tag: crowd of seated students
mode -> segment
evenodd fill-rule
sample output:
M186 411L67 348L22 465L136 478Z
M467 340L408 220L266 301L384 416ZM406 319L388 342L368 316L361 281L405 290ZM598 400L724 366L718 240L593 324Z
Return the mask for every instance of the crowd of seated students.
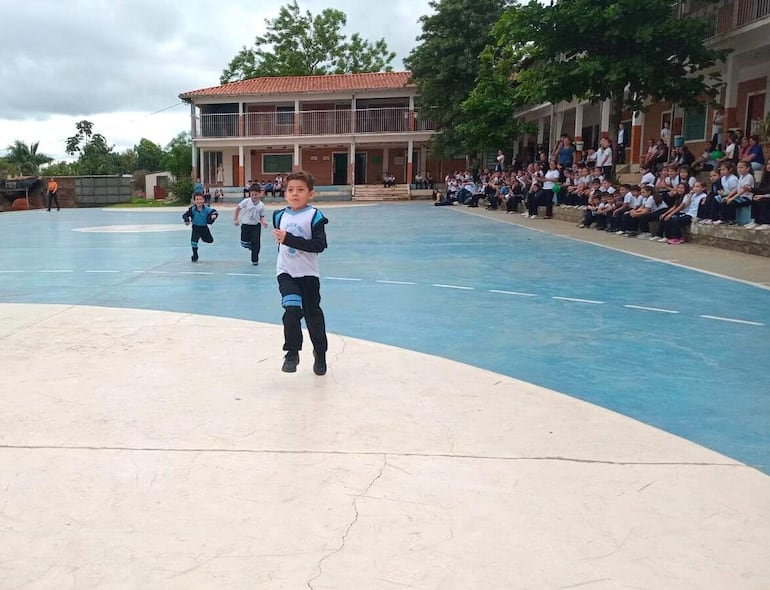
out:
M739 219L751 220L740 227L759 230L770 230L770 163L765 163L756 138L727 138L736 146L743 144L744 150L733 149L734 156L744 155L748 158L734 163L718 145L712 144L698 160L687 148L675 148L669 161L667 147L651 139L652 149L640 167L641 178L638 185L613 184L604 156L606 148L612 154L608 139L603 139L595 152L580 162L573 162L575 150L563 136L548 162L547 152L540 151L537 162L518 164L503 171L456 171L444 177L445 193L434 190L435 205L459 204L477 208L483 200L488 210L503 210L509 213L518 212L520 203L524 205L523 217L538 219L540 207L545 207L545 219L551 218L554 205L584 210L581 228L594 228L618 235L674 244L682 243L682 229L693 223L737 225ZM759 169L764 172L759 183L754 182L754 172ZM750 217L739 213L742 208L750 208ZM706 172L711 176L708 182L703 177ZM657 222L653 232L651 222Z

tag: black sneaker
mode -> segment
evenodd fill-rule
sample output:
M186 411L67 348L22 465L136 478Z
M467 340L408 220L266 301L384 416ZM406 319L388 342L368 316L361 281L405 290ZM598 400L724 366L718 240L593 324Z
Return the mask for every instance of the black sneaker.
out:
M316 375L321 376L326 374L327 370L327 366L325 357L325 353L318 353L314 350L314 359L313 370Z
M291 373L296 372L299 361L299 355L297 351L288 351L284 358L284 361L282 367L283 372Z
M252 265L257 266L260 264L257 262L252 262Z
M199 258L199 257L196 249L194 252L193 250L193 254L191 257L191 261L193 262L197 262Z

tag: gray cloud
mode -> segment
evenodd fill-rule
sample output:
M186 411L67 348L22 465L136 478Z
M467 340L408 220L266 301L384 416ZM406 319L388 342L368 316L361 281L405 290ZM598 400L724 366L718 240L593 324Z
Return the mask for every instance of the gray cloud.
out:
M216 3L205 0L133 0L129 2L111 2L95 0L30 0L16 3L3 1L3 22L13 24L3 29L3 58L0 62L0 120L43 120L53 115L81 116L116 111L150 112L174 104L180 92L218 84L220 72L243 45L251 46L255 36L264 30L264 19L275 17L284 1L270 0L257 3L244 0ZM394 0L386 4L372 1L340 0L333 4L348 16L347 33L358 32L365 38L372 40L384 37L390 48L398 54L393 69L403 69L402 61L413 47L419 31L418 18L428 10L427 0ZM300 7L316 14L331 5L321 0L300 2Z

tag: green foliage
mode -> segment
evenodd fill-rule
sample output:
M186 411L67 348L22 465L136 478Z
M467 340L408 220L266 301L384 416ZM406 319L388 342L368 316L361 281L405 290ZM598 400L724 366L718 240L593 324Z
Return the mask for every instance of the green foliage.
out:
M334 9L326 9L314 17L309 10L302 14L296 0L282 7L277 17L271 20L265 20L267 31L264 35L257 36L253 48L243 47L224 70L220 79L221 83L258 77L321 75L332 73L345 73L391 71L390 63L395 57L395 53L388 51L384 38L372 43L363 39L356 33L348 40L341 30L346 24L345 12Z
M176 179L189 178L192 170L191 156L192 152L192 144L189 132L182 132L172 139L166 147L164 154L161 160L160 169L170 172Z
M727 52L713 49L703 44L709 29L706 20L694 18L674 18L669 0L562 0L547 6L532 0L527 5L508 7L495 28L496 46L501 54L496 65L502 75L514 75L517 82L516 96L521 103L535 104L579 99L594 102L611 99L613 103L613 122L616 127L624 108L632 111L644 110L646 100L671 101L685 108L694 107L717 96L721 82L718 74L704 73L724 59Z
M9 176L30 176L39 174L41 165L52 162L54 159L46 155L38 153L39 142L28 144L20 140L15 140L14 143L6 148L6 155L3 159Z
M419 90L421 107L431 109L431 117L436 122L438 130L432 141L431 153L438 157L452 157L473 152L482 142L475 132L472 138L466 135L473 124L472 118L478 110L483 110L480 105L469 105L470 111L464 110L462 105L467 99L476 82L479 70L479 57L485 46L494 42L492 31L495 23L502 13L505 4L504 0L431 0L430 7L434 10L433 14L420 17L422 32L418 39L420 43L405 60L406 67L411 70L413 79Z
M41 174L45 176L74 176L78 174L77 170L78 166L76 162L59 161L52 163L41 170Z
M194 180L190 177L189 174L185 176L176 177L176 180L169 184L169 192L174 196L174 200L181 201L185 203L189 202L194 190Z
M144 170L152 172L156 172L161 170L163 156L164 152L161 146L143 137L138 144L134 146L133 151L136 158L135 167L131 170Z
M71 155L78 154L78 159L74 168L75 173L79 175L103 175L120 174L129 172L132 164L130 154L119 154L114 151L114 146L109 145L105 137L98 133L93 133L93 123L85 119L76 124L77 133L66 140L65 151Z

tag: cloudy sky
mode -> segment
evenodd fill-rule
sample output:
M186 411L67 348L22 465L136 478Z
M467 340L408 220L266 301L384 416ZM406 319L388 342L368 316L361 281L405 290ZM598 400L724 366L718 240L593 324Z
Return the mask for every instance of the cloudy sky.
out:
M178 100L180 92L217 85L222 71L243 45L252 47L255 36L265 31L265 18L273 18L288 0L230 0L224 3L199 0L29 0L18 2L0 0L4 20L0 65L0 151L17 139L30 143L40 141L39 151L58 159L68 159L64 151L65 138L75 134L75 123L86 118L119 151L137 144L143 136L164 146L177 134L189 129L189 107ZM384 37L390 49L396 52L393 69L403 70L402 60L411 51L420 32L418 18L429 11L428 0L334 0L299 0L300 8L316 14L331 6L347 13L347 33L359 32L365 39L374 40Z

